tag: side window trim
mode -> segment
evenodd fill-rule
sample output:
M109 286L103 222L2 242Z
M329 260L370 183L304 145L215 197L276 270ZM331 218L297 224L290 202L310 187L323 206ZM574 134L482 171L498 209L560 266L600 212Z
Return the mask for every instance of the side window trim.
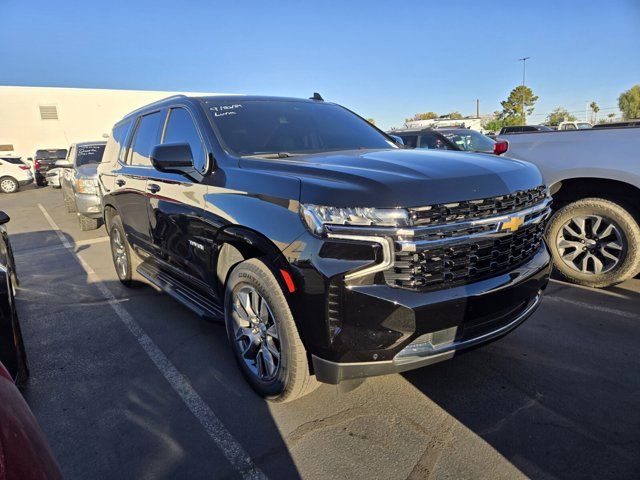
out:
M126 154L128 151L128 145L131 139L132 127L133 122L134 121L130 120L120 125L121 126L125 126L126 130L122 144L121 144L116 157L118 163L123 164L121 165L126 165L125 160L126 160ZM125 156L123 157L124 152Z
M131 134L126 143L126 151L124 157L124 165L131 166L130 161L131 154L133 143L135 140L141 120L142 116L138 116L135 120L135 124L133 126Z

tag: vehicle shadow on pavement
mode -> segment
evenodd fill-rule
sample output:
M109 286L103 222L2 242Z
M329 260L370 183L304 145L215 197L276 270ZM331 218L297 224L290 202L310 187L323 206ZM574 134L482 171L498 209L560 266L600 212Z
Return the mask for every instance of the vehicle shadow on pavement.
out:
M223 326L199 319L174 301L147 286L129 290L116 281L101 281L176 370L188 393L176 391L168 380L166 370L161 371L115 311L101 290L60 242L53 230L11 234L20 282L17 298L18 315L22 325L32 375L23 393L42 427L66 479L129 478L236 478L244 474L228 460L234 449L217 427L205 429L201 423L213 420L192 407L195 394L208 406L235 443L243 448L256 467L272 478L298 478L299 474L265 402L254 394L242 379L226 344L226 334ZM63 232L66 240L72 244L72 238ZM83 258L88 246L81 246Z
M486 442L529 478L636 478L640 469L640 415L637 407L640 403L640 362L637 357L638 337L637 320L564 305L544 300L542 307L519 329L495 343L457 356L449 361L402 375L418 389ZM591 297L592 303L597 303L597 297Z

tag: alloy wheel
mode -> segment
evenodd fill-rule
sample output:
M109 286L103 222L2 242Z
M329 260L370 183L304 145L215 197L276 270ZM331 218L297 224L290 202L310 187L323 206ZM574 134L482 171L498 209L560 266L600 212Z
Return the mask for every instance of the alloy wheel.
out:
M17 189L16 184L13 180L7 179L5 179L0 182L0 190L5 193L12 193Z
M571 268L584 274L596 275L608 272L615 268L623 260L626 249L626 241L619 228L611 219L598 215L575 216L564 223L558 232L556 243L562 261Z
M111 245L114 261L118 275L122 279L126 279L128 268L128 261L127 254L122 237L118 228L113 228L111 235Z
M252 286L242 284L233 295L232 310L234 338L242 359L249 370L260 380L264 382L269 382L277 376L281 362L281 344L276 320L268 303Z

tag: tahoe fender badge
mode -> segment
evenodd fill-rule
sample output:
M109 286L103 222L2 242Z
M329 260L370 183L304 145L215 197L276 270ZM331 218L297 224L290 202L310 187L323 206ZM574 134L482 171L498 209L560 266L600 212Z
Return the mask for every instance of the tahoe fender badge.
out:
M189 244L194 248L203 251L205 251L205 246L192 240L188 240Z

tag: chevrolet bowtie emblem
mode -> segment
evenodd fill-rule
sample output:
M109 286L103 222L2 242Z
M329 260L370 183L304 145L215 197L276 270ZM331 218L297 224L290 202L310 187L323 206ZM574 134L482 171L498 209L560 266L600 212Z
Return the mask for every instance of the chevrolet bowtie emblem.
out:
M508 221L502 222L500 227L500 231L505 231L516 232L523 224L525 220L521 217L516 216L508 218Z

